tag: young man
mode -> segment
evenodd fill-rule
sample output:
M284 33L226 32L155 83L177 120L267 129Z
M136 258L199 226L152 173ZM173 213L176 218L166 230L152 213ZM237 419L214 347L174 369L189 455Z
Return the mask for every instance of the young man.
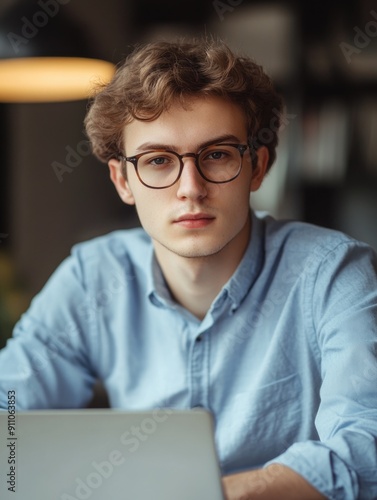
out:
M116 232L76 246L68 259L57 270L20 321L0 358L1 405L5 407L8 388L16 389L18 408L84 407L90 399L95 379L102 379L112 407L127 409L205 407L214 413L216 438L227 499L348 499L377 497L377 297L376 254L366 245L337 232L297 222L286 222L256 215L249 206L250 192L256 191L274 160L282 103L262 68L246 58L237 57L222 42L196 41L171 43L157 42L137 49L119 68L112 82L98 92L88 113L85 125L96 155L109 166L111 180L123 202L135 205L143 228ZM257 140L262 129L269 131L265 143Z

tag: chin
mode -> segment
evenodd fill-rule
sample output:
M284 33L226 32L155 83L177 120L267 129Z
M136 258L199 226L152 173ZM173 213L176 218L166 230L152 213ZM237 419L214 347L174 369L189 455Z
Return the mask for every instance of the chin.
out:
M219 244L210 246L204 244L200 245L186 245L179 248L165 247L173 253L181 257L194 259L195 258L199 259L208 258L220 254L226 245L226 244L221 245Z

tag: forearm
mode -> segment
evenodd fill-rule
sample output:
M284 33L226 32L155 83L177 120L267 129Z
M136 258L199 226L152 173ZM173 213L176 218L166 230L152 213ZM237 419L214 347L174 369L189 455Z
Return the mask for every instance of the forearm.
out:
M223 482L226 500L251 500L256 499L261 500L265 499L272 500L303 500L320 500L326 498L312 486L301 476L288 467L275 463L263 469L248 471L223 477Z

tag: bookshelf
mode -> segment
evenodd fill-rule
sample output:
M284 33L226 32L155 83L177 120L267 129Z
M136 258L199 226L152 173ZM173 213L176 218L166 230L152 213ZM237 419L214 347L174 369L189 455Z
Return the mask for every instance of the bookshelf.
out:
M298 73L295 79L290 82L293 90L295 106L298 110L297 126L293 132L295 147L290 158L290 173L287 193L295 198L296 212L291 215L303 220L343 231L377 248L377 226L374 222L377 212L377 5L369 0L345 2L338 1L307 3L285 2L292 7L297 19L299 48L297 57Z

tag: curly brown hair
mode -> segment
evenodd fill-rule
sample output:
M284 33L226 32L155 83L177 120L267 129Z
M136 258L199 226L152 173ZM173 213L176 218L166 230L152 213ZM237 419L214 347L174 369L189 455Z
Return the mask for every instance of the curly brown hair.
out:
M184 105L184 100L193 96L219 96L238 104L246 112L249 140L254 149L264 144L269 150L269 169L276 158L276 148L278 141L278 132L283 103L281 96L277 93L269 76L264 72L263 68L248 57L237 56L223 41L211 39L194 39L173 42L159 41L136 47L133 51L119 66L111 82L98 88L96 93L90 102L85 122L86 132L91 142L93 152L99 160L106 162L123 152L123 136L124 126L134 119L150 121L156 119L178 99Z

